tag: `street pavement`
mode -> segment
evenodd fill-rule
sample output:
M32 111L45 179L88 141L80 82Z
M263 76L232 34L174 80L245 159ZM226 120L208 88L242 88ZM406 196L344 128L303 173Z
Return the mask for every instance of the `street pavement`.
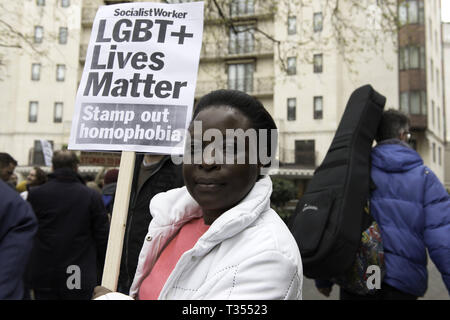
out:
M428 267L429 274L428 285L428 290L424 296L419 299L428 300L450 300L449 294L444 284L441 276L439 272L435 266L429 258ZM315 287L313 280L303 277L303 300L339 300L339 288L336 286L334 286L329 298L326 297L319 293Z

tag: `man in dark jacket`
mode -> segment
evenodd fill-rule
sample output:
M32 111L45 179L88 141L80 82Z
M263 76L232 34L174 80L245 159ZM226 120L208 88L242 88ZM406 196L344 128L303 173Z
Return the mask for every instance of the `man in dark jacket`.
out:
M372 168L371 177L376 186L371 197L371 212L380 227L383 242L386 273L380 290L376 295L369 297L359 297L341 289L341 299L354 299L365 298L389 300L408 299L416 299L424 295L427 289L428 276L427 271L427 248L431 258L441 274L447 289L450 294L450 197L443 186L433 172L425 166L419 154L407 144L410 138L409 127L409 120L405 114L395 110L387 110L383 115L377 136L377 145L372 152ZM324 294L330 293L323 281L316 284Z
M149 206L151 199L158 193L167 191L171 189L184 186L181 165L175 165L171 160L170 156L141 154L136 157L128 215L122 255L120 272L118 284L118 291L127 294L135 275L139 255L152 217L150 213Z
M24 292L23 278L25 270L30 254L33 242L33 238L37 230L37 221L30 205L21 198L19 194L0 179L0 192L1 196L0 207L0 300L11 299L17 300L23 298Z
M39 227L31 257L29 269L31 287L34 291L36 299L90 299L94 286L98 284L98 270L102 270L106 252L109 228L108 218L100 194L84 185L83 181L77 173L78 159L74 153L66 150L55 152L52 160L53 168L53 173L49 175L49 181L44 185L31 189L28 198L38 218Z
M0 152L0 180L2 180L7 183L12 175L13 175L15 167L17 166L17 161L13 158L7 153Z

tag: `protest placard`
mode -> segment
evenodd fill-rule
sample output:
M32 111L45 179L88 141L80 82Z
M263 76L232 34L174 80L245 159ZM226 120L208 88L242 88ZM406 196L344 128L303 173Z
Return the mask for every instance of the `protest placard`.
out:
M81 150L130 151L169 154L182 154L185 130L191 119L197 76L203 29L203 2L176 4L152 3L130 3L100 7L94 21L83 73L77 93L69 149Z
M185 133L191 119L202 39L203 27L203 2L174 4L154 3L128 3L100 7L94 20L84 68L77 94L69 144L68 148L78 150L113 151L122 151L118 179L102 281L102 285L112 290L116 290L132 182L132 175L136 152L167 154L182 154L184 150Z
M45 166L47 166L51 167L52 165L53 149L52 145L49 141L41 139L40 141L44 158L45 164Z

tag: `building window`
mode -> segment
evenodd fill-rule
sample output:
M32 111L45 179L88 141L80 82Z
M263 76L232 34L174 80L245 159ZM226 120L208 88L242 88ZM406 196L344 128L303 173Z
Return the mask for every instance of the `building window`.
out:
M38 108L38 102L36 101L31 101L29 104L28 122L37 122Z
M39 81L40 80L40 76L41 64L37 63L33 63L32 65L31 76L31 80L35 81Z
M61 7L65 8L70 6L70 0L61 0Z
M297 58L295 57L288 57L287 60L287 74L290 75L295 75L296 73L296 64Z
M429 18L428 21L429 36L431 43L433 40L433 34L432 32L433 26L431 18Z
M293 35L297 33L297 27L296 20L296 16L289 16L288 19L288 35Z
M432 153L433 163L436 163L436 145L433 141L432 146Z
M315 165L315 140L296 140L295 143L295 163L301 165L310 167L314 167Z
M438 34L436 30L435 33L435 42L436 52L438 52L439 47Z
M45 6L45 0L37 0L36 2L37 6Z
M432 118L431 116L432 125L436 124L435 123L435 104L433 100L431 102L431 108Z
M323 17L322 12L317 12L319 13L314 13L313 20L313 24L314 32L318 32L322 31L323 27Z
M250 53L254 51L254 26L236 26L234 29L230 27L229 54L235 54ZM236 33L234 32L236 29Z
M254 0L232 0L230 6L230 12L231 16L237 16L247 14L254 14Z
M436 69L436 89L439 96L440 86L440 74L438 69Z
M418 46L406 46L408 47L403 47L399 49L399 64L400 70L417 69L421 68L421 69L425 68L425 50L424 46L416 47Z
M430 74L431 82L435 81L434 80L434 73L433 75L434 66L433 59L430 59Z
M228 89L237 90L243 91L248 93L253 91L253 73L254 67L252 63L245 63L243 64L230 64L228 67Z
M56 80L59 81L64 81L65 79L65 72L66 68L65 65L61 64L59 64L57 65Z
M404 0L400 2L398 9L398 13L400 25L411 24L424 24L424 5L423 0Z
M427 109L426 100L426 91L406 91L400 93L400 108L402 112L409 114L419 114L426 115L426 107Z
M440 116L441 114L440 107L437 107L437 119L438 129L440 132L441 124L441 116Z
M68 28L66 27L60 27L59 30L59 44L67 44L68 32Z
M34 43L42 43L43 35L43 27L41 26L35 26L34 31Z
M55 102L54 107L54 117L53 119L54 123L60 123L62 122L63 110L63 103L61 102Z
M295 121L296 119L296 98L288 98L287 101L287 120L290 121Z
M442 151L440 146L438 149L438 164L441 165L442 165Z
M321 96L315 96L314 99L314 119L323 119L323 97Z
M322 73L323 71L323 55L321 54L315 54L313 57L313 67L314 73Z

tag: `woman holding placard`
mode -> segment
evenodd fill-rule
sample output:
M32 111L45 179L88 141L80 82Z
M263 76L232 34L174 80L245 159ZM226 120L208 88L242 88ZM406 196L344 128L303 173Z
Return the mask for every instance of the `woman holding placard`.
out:
M273 160L276 143L276 125L272 118L259 101L242 92L230 90L219 90L207 94L197 104L186 145L186 155L190 155L189 159L194 160L197 152L202 152L201 161L183 162L183 174L186 187L171 190L157 195L151 200L150 211L153 216L139 259L139 263L130 293L132 299L302 299L302 264L298 247L290 232L276 212L269 207L272 184L270 177L261 173L270 164L262 165L260 154L267 153ZM107 290L101 287L96 289L94 297L101 299L121 299L130 297L117 293L103 295ZM240 146L235 140L242 133L250 141L252 132L256 133L257 141ZM199 141L193 128L196 121L201 123L202 133ZM215 136L213 144L205 136ZM230 132L236 133L230 141Z

